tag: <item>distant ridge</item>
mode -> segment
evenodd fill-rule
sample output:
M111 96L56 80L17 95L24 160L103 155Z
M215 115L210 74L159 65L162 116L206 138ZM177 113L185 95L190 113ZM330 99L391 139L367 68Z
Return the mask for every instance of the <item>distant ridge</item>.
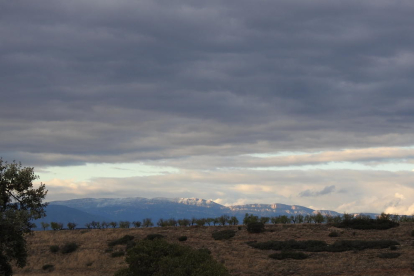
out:
M324 215L328 214L333 216L341 214L334 211L326 210L316 210L298 205L290 205L278 203L270 204L250 204L229 206L225 206L214 202L215 201L196 198L169 198L159 197L150 199L141 197L131 197L127 198L87 198L58 201L50 201L46 211L47 217L35 222L39 227L42 220L48 222L52 221L64 223L65 227L68 222L76 222L79 227L85 227L85 224L92 221L114 221L118 222L123 220L132 221L141 221L145 218L151 218L155 224L161 218L166 219L173 218L177 219L186 218L199 218L218 217L224 214L231 216L235 216L241 221L246 213L262 216L272 217L282 215L287 215L289 216L299 214L305 215L320 212Z

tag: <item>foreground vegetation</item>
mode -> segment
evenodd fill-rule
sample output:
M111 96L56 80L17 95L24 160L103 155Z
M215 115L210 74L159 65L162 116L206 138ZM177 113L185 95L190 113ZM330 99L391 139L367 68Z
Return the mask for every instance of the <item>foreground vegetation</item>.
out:
M141 256L141 262L152 258L152 252L160 252L148 245L155 245L155 248L169 248L170 252L175 252L175 247L179 253L165 256L165 264L180 271L173 275L192 275L182 273L186 266L182 258L199 258L217 269L224 266L230 275L354 275L413 275L414 267L414 223L401 222L399 225L385 230L340 228L330 224L266 224L263 231L257 233L248 231L248 225L241 225L176 227L85 229L69 231L38 231L27 237L29 254L27 267L15 270L17 275L40 275L81 276L115 275L115 273L126 273L133 262L130 256ZM65 246L72 243L76 244L75 250L67 254L60 250ZM154 263L165 268L163 260L155 258ZM255 218L249 223L262 223ZM188 270L196 270L192 264ZM56 246L53 253L50 246Z

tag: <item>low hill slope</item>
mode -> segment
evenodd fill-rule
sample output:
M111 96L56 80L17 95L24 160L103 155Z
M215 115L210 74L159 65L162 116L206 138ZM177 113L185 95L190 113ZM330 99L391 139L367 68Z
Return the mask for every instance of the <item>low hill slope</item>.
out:
M109 249L108 242L118 239L126 235L132 235L136 240L143 239L149 234L163 234L167 241L187 245L194 248L208 248L212 253L213 257L225 265L232 275L307 275L311 276L332 275L414 275L414 237L410 236L414 227L414 223L403 223L398 227L382 231L376 230L357 230L332 228L326 225L266 225L267 232L259 234L249 234L244 226L239 231L237 226L185 227L114 229L48 231L39 231L27 237L29 254L28 265L22 269L15 269L15 275L20 276L50 275L67 276L111 276L119 269L125 267L124 257L111 257L111 252L105 252ZM362 251L330 252L311 252L308 259L302 260L275 260L267 256L275 251L269 250L259 250L247 245L246 242L251 241L263 242L271 240L285 241L290 239L301 240L323 240L330 244L338 240L394 240L398 242L397 250L385 249L367 249ZM50 246L55 245L61 246L69 242L75 242L80 246L76 251L68 254L50 252ZM224 229L233 229L237 231L235 236L228 240L217 240L212 239L212 233ZM396 253L402 254L397 258L391 259L377 257L381 253ZM54 265L54 270L49 272L42 269L45 264ZM116 245L112 252L123 250L126 245ZM337 231L340 237L328 237L332 231ZM187 241L183 242L178 241L179 236L188 236Z

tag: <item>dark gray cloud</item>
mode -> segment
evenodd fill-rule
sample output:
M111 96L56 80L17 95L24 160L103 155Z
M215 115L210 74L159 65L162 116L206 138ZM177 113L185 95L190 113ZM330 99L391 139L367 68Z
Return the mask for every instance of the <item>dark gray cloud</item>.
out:
M325 195L333 193L336 189L335 185L330 185L332 186L325 186L322 190L318 191L315 191L308 189L301 192L299 194L300 197L315 197L323 195Z
M61 1L51 0L31 1L13 0L0 3L0 98L0 155L38 164L76 164L86 162L124 162L134 160L171 158L199 155L229 155L286 150L308 150L411 145L413 132L413 110L414 37L412 33L414 4L407 1L307 1L178 1Z

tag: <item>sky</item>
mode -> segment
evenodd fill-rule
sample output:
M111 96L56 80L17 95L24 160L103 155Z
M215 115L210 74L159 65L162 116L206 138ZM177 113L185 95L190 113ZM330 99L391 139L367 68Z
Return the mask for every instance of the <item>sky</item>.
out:
M25 166L34 167L39 179L48 189L47 201L92 197L106 198L123 197L192 197L210 199L223 205L284 203L343 212L380 212L414 215L414 33L414 2L406 0L366 0L362 1L308 0L203 1L197 0L36 0L0 0L0 157L5 161L19 160Z

